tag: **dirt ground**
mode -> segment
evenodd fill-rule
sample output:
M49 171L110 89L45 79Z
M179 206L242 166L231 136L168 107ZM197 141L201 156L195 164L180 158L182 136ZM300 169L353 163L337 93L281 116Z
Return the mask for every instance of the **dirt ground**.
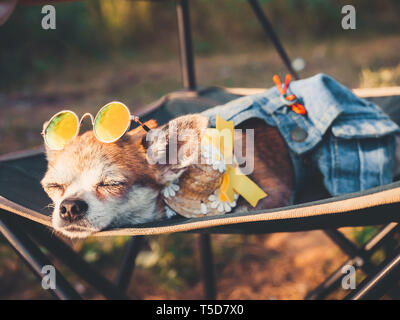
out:
M242 257L239 261L225 257L223 262L216 263L217 299L244 299L259 300L304 299L306 294L323 282L329 274L333 272L346 261L346 257L332 241L321 231L309 231L311 232L282 233L252 236L252 241L248 245L237 247L242 252ZM130 299L154 299L158 300L181 299L186 300L204 298L202 282L197 280L193 285L186 285L182 288L172 288L161 282L154 277L154 273L138 265L135 270L127 292ZM0 265L0 299L47 299L51 298L48 292L44 291L40 284L27 267L21 263L18 257L14 254ZM87 285L63 270L63 272L82 296L89 299L102 299L104 298ZM99 271L112 281L117 273L118 262ZM222 239L225 235L212 235L213 252L218 252L218 246L224 245ZM337 299L342 298L350 292L339 288L327 299ZM5 253L6 247L0 247L0 253ZM214 259L218 261L218 255L214 255ZM193 257L197 262L199 257Z
M246 258L239 263L228 264L217 276L217 299L280 299L303 299L308 292L323 282L326 277L335 270L346 260L345 256L322 231L311 231L313 232L281 233L262 236L257 236L259 243L248 248ZM143 270L137 270L133 278L128 292L131 298L150 299L203 299L203 288L201 282L181 292L172 292L161 288L155 283L151 284L151 280ZM336 299L344 296L348 293L339 288L331 298Z

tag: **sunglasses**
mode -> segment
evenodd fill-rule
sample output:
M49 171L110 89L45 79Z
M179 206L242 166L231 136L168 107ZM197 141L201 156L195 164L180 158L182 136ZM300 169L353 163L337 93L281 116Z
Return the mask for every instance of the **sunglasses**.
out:
M128 130L132 121L139 123L145 131L151 131L148 127L140 121L138 117L131 114L127 106L123 103L114 101L107 104L99 110L95 118L90 113L86 113L79 119L75 112L68 110L64 110L59 112L53 116L43 129L42 135L47 146L52 150L62 150L67 143L78 135L82 121L86 116L90 117L93 127L94 134L99 141L106 143L111 143L116 141L122 137Z

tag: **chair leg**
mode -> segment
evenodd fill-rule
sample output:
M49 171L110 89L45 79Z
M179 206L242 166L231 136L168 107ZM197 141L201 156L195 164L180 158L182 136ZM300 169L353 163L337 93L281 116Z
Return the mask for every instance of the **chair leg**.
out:
M205 299L212 300L216 300L216 289L214 268L211 243L210 234L200 234L199 237L200 253L201 267L202 279L203 277L204 293Z
M346 265L350 265L357 269L361 267L363 263L363 261L360 257L351 255L358 251L359 250L364 253L365 258L368 260L375 250L382 246L386 242L391 239L391 236L400 230L400 225L397 223L390 223L384 227L376 234L364 245L362 249L355 248L351 247L351 249L347 250L347 254L351 254L350 259L344 263L333 273L320 285L309 293L307 295L304 299L311 300L316 300L323 299L336 289L341 283L342 279L344 275L342 272L342 267ZM337 238L342 240L343 235L339 235L338 237L332 236L339 233L335 232L331 234L331 239L335 241ZM349 244L347 242L346 246L350 248Z
M126 292L130 282L133 272L135 265L135 261L137 256L141 249L144 242L144 236L133 236L129 242L126 246L123 257L122 262L115 281L117 286L122 292Z
M388 288L391 288L399 284L398 283L400 278L400 249L398 249L394 257L387 260L381 264L382 266L377 273L370 276L365 279L359 286L359 288L350 293L345 299L348 300L375 300L381 298L384 294L388 292Z
M288 70L293 76L295 79L299 79L298 75L293 68L290 60L286 52L281 43L272 26L265 14L258 1L259 0L247 0L250 6L254 12L262 27L271 40L283 62Z
M27 235L27 230L22 230L22 226L15 226L11 220L0 217L0 231L12 247L41 281L43 276L42 272L42 268L47 265L53 265L51 261L42 252ZM49 292L58 299L67 300L67 299L80 300L80 296L72 286L62 275L56 268L56 289L50 289Z
M78 255L70 246L56 236L51 234L46 228L40 225L35 224L30 226L29 230L36 241L48 250L53 255L76 274L101 293L106 299L114 299L123 300L127 299L126 295L115 285L103 276L95 269Z
M362 249L357 248L357 246L347 238L338 230L333 229L331 230L325 230L324 232L351 258L358 257L360 260L359 264L365 273L370 274L376 272L376 268L369 260L369 255Z
M321 284L316 288L310 292L306 295L305 300L320 300L324 299L337 288L340 286L342 279L344 275L342 272L342 268L347 265L353 266L355 269L359 268L359 263L360 263L359 259L355 258L356 259L351 259L347 261L343 264L333 273Z
M192 46L191 27L190 23L189 6L189 0L176 0L177 17L178 31L180 50L180 55L182 75L184 87L187 90L196 90L196 84L194 63L194 59Z

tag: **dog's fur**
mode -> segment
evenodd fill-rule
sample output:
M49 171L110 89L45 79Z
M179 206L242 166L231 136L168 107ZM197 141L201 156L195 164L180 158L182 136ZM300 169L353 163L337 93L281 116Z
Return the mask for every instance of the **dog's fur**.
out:
M194 156L188 154L176 164L152 164L147 157L149 149L157 154L158 149L168 150L168 139L166 140L167 146L146 140L147 133L140 127L129 132L116 142L108 144L100 142L95 138L93 131L86 132L72 140L60 151L47 150L48 169L41 183L54 204L52 219L54 229L69 237L86 237L92 233L108 227L147 222L162 218L164 211L160 192L166 183L179 177L193 162ZM254 129L255 146L254 151L254 170L250 176L269 196L259 201L256 209L265 209L283 206L288 204L293 187L293 171L288 151L284 141L277 129L269 126L263 120L251 119L238 126L242 129ZM166 131L172 125L176 127L178 133L185 129L192 129L196 134L178 143L178 149L193 143L199 145L202 131L208 126L208 119L197 114L178 117L160 128ZM65 199L78 199L87 203L88 207L83 217L75 221L61 218L60 205ZM246 147L245 134L234 138L242 140L242 149ZM237 207L243 210L247 205L245 201L240 200ZM154 121L150 121L145 124L152 129L158 125Z

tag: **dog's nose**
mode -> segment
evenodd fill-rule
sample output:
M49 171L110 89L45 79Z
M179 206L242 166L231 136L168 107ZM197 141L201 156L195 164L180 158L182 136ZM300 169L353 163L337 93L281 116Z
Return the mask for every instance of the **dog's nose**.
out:
M85 213L86 213L88 208L88 204L84 201L79 199L64 199L60 205L60 214L61 218L67 220L71 221L81 219Z

